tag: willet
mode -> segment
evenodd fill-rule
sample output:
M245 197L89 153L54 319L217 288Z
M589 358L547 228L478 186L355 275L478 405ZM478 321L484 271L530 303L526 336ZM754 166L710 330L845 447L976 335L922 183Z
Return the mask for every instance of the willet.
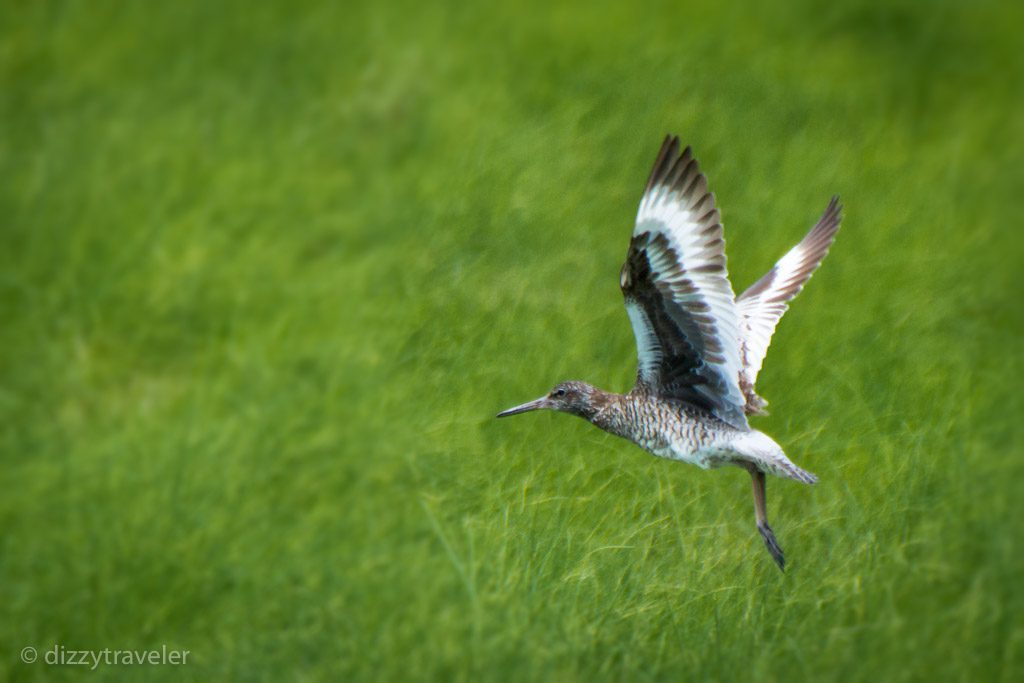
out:
M692 463L708 470L731 464L747 469L752 478L757 528L776 563L784 570L784 555L767 520L766 473L813 485L818 478L795 465L773 439L749 426L746 415L763 414L767 402L755 393L755 382L777 323L827 253L840 226L840 206L836 195L809 233L743 294L735 298L727 272L720 214L689 146L680 155L678 138L670 135L664 142L647 182L620 281L638 350L638 371L634 388L625 394L610 393L580 381L561 382L543 397L497 414L500 418L543 408L578 415L604 430L631 441L656 456Z

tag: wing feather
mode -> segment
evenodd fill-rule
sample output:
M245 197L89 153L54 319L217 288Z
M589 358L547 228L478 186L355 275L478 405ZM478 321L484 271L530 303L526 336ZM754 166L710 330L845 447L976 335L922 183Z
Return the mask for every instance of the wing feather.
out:
M620 282L638 346L638 373L636 390L685 401L704 409L740 429L748 428L743 409L744 399L738 383L741 368L739 322L735 298L727 273L722 226L713 195L708 192L707 181L689 147L679 154L679 138L668 136L660 150L645 189Z
M841 207L838 196L834 196L816 224L803 239L775 264L773 268L739 296L736 302L739 314L742 367L740 378L740 386L745 396L747 413L762 413L767 403L755 393L756 378L761 368L777 324L788 308L788 303L798 294L827 254L841 223Z

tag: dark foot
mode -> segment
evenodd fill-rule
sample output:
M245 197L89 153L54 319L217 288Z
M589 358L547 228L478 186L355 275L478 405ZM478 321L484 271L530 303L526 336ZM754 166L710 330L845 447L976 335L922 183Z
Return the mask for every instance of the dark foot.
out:
M782 571L785 571L785 561L782 549L780 547L770 526L766 523L759 523L757 526L764 540L766 547Z

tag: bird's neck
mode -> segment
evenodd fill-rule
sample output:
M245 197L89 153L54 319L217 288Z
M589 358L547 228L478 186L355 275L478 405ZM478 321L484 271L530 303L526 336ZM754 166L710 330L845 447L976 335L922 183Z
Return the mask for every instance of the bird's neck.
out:
M626 395L596 389L589 403L586 413L580 415L596 426L604 430L621 436L621 428L626 414L625 403L629 400Z

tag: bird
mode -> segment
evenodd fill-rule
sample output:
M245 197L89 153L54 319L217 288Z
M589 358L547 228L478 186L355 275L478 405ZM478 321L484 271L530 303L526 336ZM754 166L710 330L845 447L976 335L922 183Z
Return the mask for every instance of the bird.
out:
M749 425L748 416L766 415L767 401L756 393L756 381L778 322L827 254L840 227L842 208L838 195L833 196L818 221L795 247L739 296L735 296L727 271L723 229L719 209L690 146L681 151L678 136L665 137L642 196L625 261L620 272L620 285L637 346L637 372L634 387L625 394L609 392L582 381L562 381L542 397L498 413L499 419L536 410L552 410L576 415L607 432L630 441L656 456L714 470L727 465L742 467L751 475L756 526L777 567L784 572L787 561L767 517L766 474L811 485L818 477L793 463L774 439Z

